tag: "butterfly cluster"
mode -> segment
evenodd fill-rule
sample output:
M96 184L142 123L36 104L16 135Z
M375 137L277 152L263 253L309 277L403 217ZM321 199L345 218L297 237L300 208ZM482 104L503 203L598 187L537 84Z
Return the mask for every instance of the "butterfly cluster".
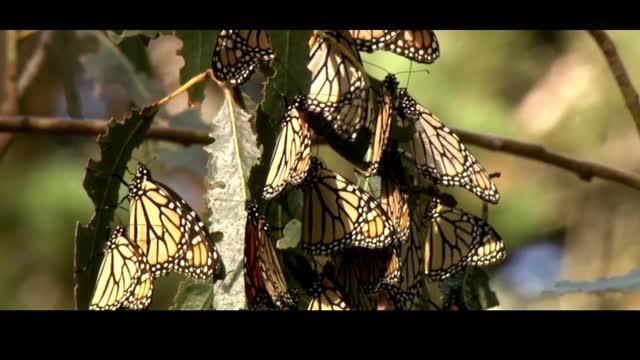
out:
M205 225L196 212L173 190L166 185L152 178L151 172L143 165L139 164L132 182L128 184L129 212L129 224L128 231L121 225L117 226L107 245L97 278L93 297L90 304L90 310L144 309L148 308L152 300L155 279L166 275L171 272L181 273L193 279L202 280L210 279L219 280L225 276L225 266Z
M308 258L317 278L306 290L311 300L304 306L310 310L376 310L385 301L390 308L401 310L421 309L426 291L424 283L445 281L469 266L487 266L502 261L506 255L504 244L499 234L487 221L443 200L441 187L457 187L467 190L485 203L499 204L500 194L492 178L455 133L435 115L411 96L408 89L400 88L395 75L389 74L377 90L364 69L360 52L389 51L421 64L433 64L440 56L440 45L433 30L315 30L309 40L309 58L307 67L311 73L311 85L287 107L275 143L264 187L261 196L264 201L274 201L288 191L297 187L303 194L301 246ZM250 206L245 235L245 285L248 309L293 309L299 297L288 286L269 233L269 224L254 201ZM269 63L278 56L272 49L269 33L265 30L223 30L218 37L212 63L213 74L219 80L235 87L244 84L263 63ZM377 176L381 179L380 194L375 196L352 181L328 168L322 160L312 154L314 131L310 125L310 117L320 117L343 142L354 143L363 127L373 133L364 171L368 177ZM414 190L422 181L427 181L435 191L423 205L415 201ZM391 136L393 127L411 128L413 134L408 141L399 142Z

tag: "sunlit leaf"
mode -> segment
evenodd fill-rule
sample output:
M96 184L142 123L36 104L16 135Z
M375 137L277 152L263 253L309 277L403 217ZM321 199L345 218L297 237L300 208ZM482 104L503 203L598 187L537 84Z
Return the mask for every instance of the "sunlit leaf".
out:
M205 148L209 155L208 169L209 173L207 180L208 186L207 203L211 213L210 222L212 231L219 231L223 233L223 240L218 243L220 253L228 267L229 271L225 280L216 286L216 295L214 301L215 309L238 309L244 306L244 286L241 275L244 245L244 236L246 216L245 203L250 195L246 184L252 168L258 162L261 152L256 143L256 136L252 131L249 121L251 115L236 106L232 99L227 98L218 114L211 122L212 134L216 141Z

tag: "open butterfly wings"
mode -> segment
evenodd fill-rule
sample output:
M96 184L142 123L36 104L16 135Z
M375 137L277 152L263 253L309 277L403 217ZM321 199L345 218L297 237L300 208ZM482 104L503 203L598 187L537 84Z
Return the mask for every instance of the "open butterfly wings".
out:
M272 157L265 187L263 191L263 197L266 199L272 199L278 196L286 186L288 184L295 186L299 185L305 179L310 165L311 151L311 144L309 128L307 124L305 99L301 97L297 97L293 104L289 107L281 126L281 130L276 141L276 145Z
M206 279L212 277L218 279L223 276L224 266L215 246L203 222L194 210L177 194L167 186L153 179L149 170L140 163L129 189L130 205L130 218L129 237L140 246L150 265L150 270L155 278L166 275L170 271L177 271L197 279Z
M374 249L388 247L396 238L393 226L388 216L377 201L370 195L348 180L336 173L324 167L321 161L314 157L311 166L307 180L303 183L304 191L303 223L302 236L303 247L310 255L324 255L334 253L344 248L355 246Z
M139 246L127 238L124 227L118 226L112 235L104 255L98 275L93 297L90 306L90 310L115 310L120 308L139 309L145 309L150 305L153 291L153 283L148 264Z
M458 209L444 207L437 198L433 198L425 215L424 221L427 229L425 251L425 271L430 279L443 280L455 274L465 266L485 266L502 261L507 256L501 236L485 221L473 215Z
M341 30L325 31L327 38L314 33L309 42L310 50L310 59L308 67L312 74L311 84L308 97L310 111L322 114L326 120L330 121L337 134L350 140L355 140L358 130L366 123L368 102L368 92L364 75L361 71L362 67L360 56L355 46L355 41L347 31Z
M497 188L486 171L469 151L456 134L447 127L434 115L428 110L420 105L407 93L406 88L399 91L399 102L398 111L401 118L416 121L416 133L411 141L410 145L417 167L422 173L436 183L446 186L459 186L465 188L484 200L493 203L498 203L500 198Z
M246 82L253 74L260 63L271 61L275 56L271 47L271 43L268 33L264 30L222 30L217 39L213 56L212 67L214 75L218 80L227 82L234 86L239 86Z
M249 203L247 221L245 231L245 249L244 260L245 282L245 292L249 309L265 308L270 309L282 309L295 306L296 298L295 293L289 290L273 244L269 236L269 226L266 220L260 213L256 202Z

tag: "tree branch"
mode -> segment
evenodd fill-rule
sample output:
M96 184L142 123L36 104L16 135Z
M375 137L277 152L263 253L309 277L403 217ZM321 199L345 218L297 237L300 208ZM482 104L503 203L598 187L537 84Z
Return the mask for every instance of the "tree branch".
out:
M594 177L609 180L618 183L640 190L640 177L632 173L593 162L578 159L562 154L550 151L540 145L527 143L495 136L480 134L460 129L451 129L466 143L471 144L491 150L513 154L522 157L537 160L576 173L582 180L589 181Z
M601 49L616 80L624 98L626 105L629 110L636 125L637 130L640 134L640 100L637 92L632 83L630 78L613 42L606 32L602 30L589 30L590 34Z
M640 191L640 177L632 173L600 164L575 158L548 150L540 145L527 143L495 136L482 134L460 129L452 129L465 143L481 147L490 150L508 153L521 157L540 161L575 173L583 180L589 181L593 178L599 178L622 184ZM107 120L85 120L22 116L0 116L0 132L44 133L49 134L74 135L96 135L102 133L106 130ZM177 143L184 145L208 144L214 141L206 131L161 127L152 127L148 134L149 138ZM315 140L325 139L320 137Z
M49 134L74 135L97 135L105 132L107 127L107 120L91 120L65 119L49 117L9 116L0 116L0 132L44 133ZM215 140L205 131L154 126L149 130L148 137L159 140L163 140L181 144L185 146L196 144L209 144Z

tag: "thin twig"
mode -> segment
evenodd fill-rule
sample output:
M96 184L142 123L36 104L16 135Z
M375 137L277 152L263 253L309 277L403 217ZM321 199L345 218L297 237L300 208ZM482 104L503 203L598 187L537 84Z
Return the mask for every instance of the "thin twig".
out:
M6 77L4 87L4 102L0 106L0 113L7 115L16 115L19 111L18 86L17 88L18 74L18 47L17 30L4 30L6 43L5 62L5 73ZM4 156L13 142L14 138L14 134L2 134L0 137L0 159Z
M593 178L597 178L606 179L615 182L640 190L640 177L627 171L610 167L594 162L578 159L548 150L542 146L494 136L476 133L470 131L459 129L451 129L466 143L471 144L491 150L513 154L522 157L537 160L576 173L582 180L589 181Z
M20 97L24 94L26 90L36 77L40 70L46 58L47 52L47 48L53 37L53 31L47 30L42 32L35 49L33 53L29 58L24 66L24 68L20 74L17 83L17 92Z
M521 157L540 161L575 173L583 180L589 181L593 178L599 178L618 183L640 190L640 177L632 173L594 162L578 159L562 154L548 150L540 145L527 143L495 136L477 133L460 129L452 129L466 143L487 149L511 154ZM103 120L85 120L22 116L0 116L0 132L44 133L66 135L94 135L105 132L107 122ZM152 127L148 135L150 138L178 143L183 145L210 144L213 140L206 131L160 127ZM317 140L323 140L320 136Z
M637 130L640 134L640 99L638 93L634 87L632 82L613 42L606 32L602 30L589 30L590 34L601 49L616 80L624 98L626 105L629 110L636 125Z
M93 120L65 119L49 117L13 116L0 116L0 132L44 133L48 134L71 135L97 135L105 132L107 127L107 120ZM186 146L194 144L208 144L214 141L206 131L155 126L149 130L148 137L157 140L163 140L181 144Z

